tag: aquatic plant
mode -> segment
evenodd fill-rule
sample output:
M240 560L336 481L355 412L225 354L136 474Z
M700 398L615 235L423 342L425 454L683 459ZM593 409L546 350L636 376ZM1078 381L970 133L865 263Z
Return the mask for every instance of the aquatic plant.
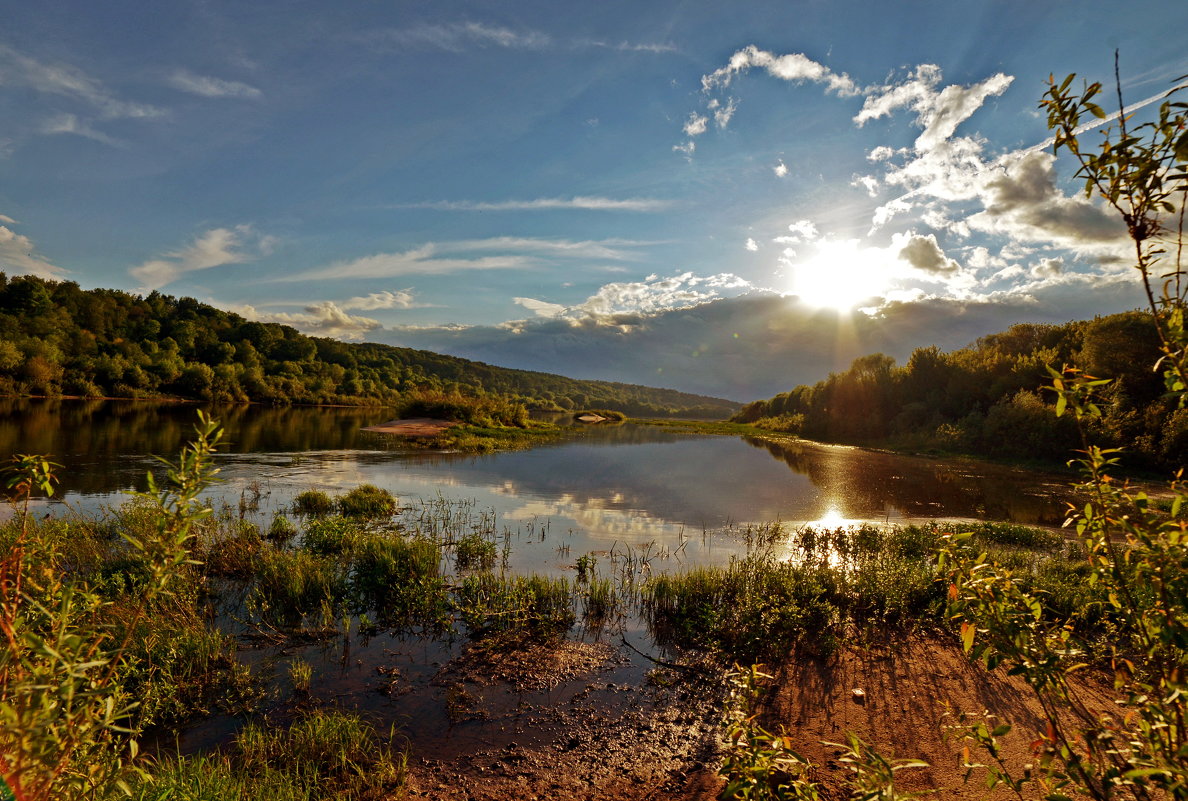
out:
M496 546L494 542L477 533L472 533L461 538L455 544L455 565L458 570L489 570L494 566L496 559Z
M293 512L300 515L313 516L329 514L334 509L334 504L330 496L323 491L310 489L299 494L294 499L292 503Z
M361 484L335 500L335 505L340 514L349 517L372 519L391 516L397 509L397 500L388 490L377 487L371 484Z

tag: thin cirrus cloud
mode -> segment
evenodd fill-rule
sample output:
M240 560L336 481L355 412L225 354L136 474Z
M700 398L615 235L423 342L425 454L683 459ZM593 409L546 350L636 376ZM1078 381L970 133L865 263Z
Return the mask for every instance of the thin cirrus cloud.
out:
M504 26L474 21L455 21L440 23L427 23L401 28L387 29L373 33L369 37L373 42L406 47L430 47L459 53L471 48L493 47L526 50L564 49L571 50L594 49L658 54L675 52L677 48L673 44L665 42L647 42L613 41L589 38L557 39L544 32L531 29L515 29Z
M495 237L485 239L432 242L404 251L374 254L354 259L336 261L330 265L274 279L274 281L325 280L375 278L387 278L408 275L440 275L465 271L531 269L545 264L545 259L573 259L627 261L637 258L634 250L653 243L618 239L581 241L519 237ZM475 253L483 254L476 257L467 256Z
M103 119L131 118L152 118L165 116L165 111L152 105L124 100L109 90L99 81L72 65L42 61L5 45L0 45L0 85L6 84L26 87L38 92L71 98L87 105Z
M188 246L147 261L129 270L129 274L140 282L140 287L147 291L158 289L172 283L188 273L233 264L246 263L270 252L274 239L259 234L249 225L239 225L234 227L223 227L211 229L195 237Z
M181 91L207 98L224 98L255 99L261 97L263 93L260 89L242 82L221 79L216 77L199 75L185 70L178 70L168 77L168 84Z
M672 205L669 201L653 198L610 198L598 196L575 196L569 197L538 198L529 200L482 201L431 201L409 204L400 204L399 208L423 208L447 211L516 211L539 210L586 210L597 211L654 212L665 210Z

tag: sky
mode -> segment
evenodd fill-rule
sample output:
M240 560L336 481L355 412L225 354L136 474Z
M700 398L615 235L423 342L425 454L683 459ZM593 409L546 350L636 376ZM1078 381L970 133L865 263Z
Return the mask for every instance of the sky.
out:
M958 347L1017 322L1060 322L1139 307L1142 299L1121 223L1081 192L1072 163L1052 156L1040 100L1050 75L1112 81L1114 51L1119 50L1124 100L1140 120L1188 69L1188 4L1173 0L1053 2L792 0L780 3L624 2L224 2L209 0L14 3L0 2L0 270L135 292L191 296L253 319L284 323L310 334L436 350L507 366L671 387L747 401L820 379L861 354L881 350L903 361L915 346Z

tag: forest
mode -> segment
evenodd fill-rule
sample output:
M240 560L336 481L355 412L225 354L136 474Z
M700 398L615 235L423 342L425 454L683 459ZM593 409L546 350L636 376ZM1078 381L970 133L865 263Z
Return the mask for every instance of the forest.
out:
M1159 340L1151 314L1134 311L1059 325L1018 324L961 349L945 353L934 347L917 348L903 367L882 353L860 357L846 370L810 386L799 386L772 398L747 404L732 419L821 441L943 451L1046 461L1066 461L1082 444L1074 420L1053 414L1056 400L1047 368L1075 364L1088 375L1113 380L1098 393L1102 417L1092 433L1095 441L1127 450L1127 463L1136 468L1182 465L1188 455L1188 412L1167 395L1162 375L1151 368L1160 358Z
M401 404L413 393L460 393L466 396L492 396L533 409L562 411L595 407L613 409L637 416L727 417L739 404L722 399L622 383L572 379L557 375L509 369L425 351L375 344L359 344L303 335L290 326L252 321L187 297L178 298L154 292L144 297L111 289L83 290L74 282L58 282L25 275L10 277L0 272L0 395L148 398L178 398L224 403L387 405Z

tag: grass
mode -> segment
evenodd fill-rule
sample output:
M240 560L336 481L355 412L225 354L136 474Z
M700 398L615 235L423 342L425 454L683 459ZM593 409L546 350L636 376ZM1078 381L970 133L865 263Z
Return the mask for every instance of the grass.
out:
M455 565L457 570L491 570L496 562L497 550L494 542L477 533L471 533L458 540L455 545Z
M342 516L369 519L374 519L393 516L397 509L397 503L395 497L388 491L370 484L363 484L350 490L344 495L337 498L335 503L338 510Z
M328 493L318 490L308 490L297 495L294 499L292 505L294 514L309 516L313 516L329 514L334 509L334 503Z
M560 636L573 625L575 618L572 586L567 579L534 575L522 576L496 576L486 572L465 577L457 591L456 600L461 618L472 636L479 637L494 633L514 631L528 633L545 639Z
M188 801L312 801L316 799L339 798L351 801L375 801L396 796L407 776L407 756L394 748L359 716L335 711L315 711L282 728L251 722L239 733L230 749L223 753L161 760L129 784L127 796L136 801L176 798Z

